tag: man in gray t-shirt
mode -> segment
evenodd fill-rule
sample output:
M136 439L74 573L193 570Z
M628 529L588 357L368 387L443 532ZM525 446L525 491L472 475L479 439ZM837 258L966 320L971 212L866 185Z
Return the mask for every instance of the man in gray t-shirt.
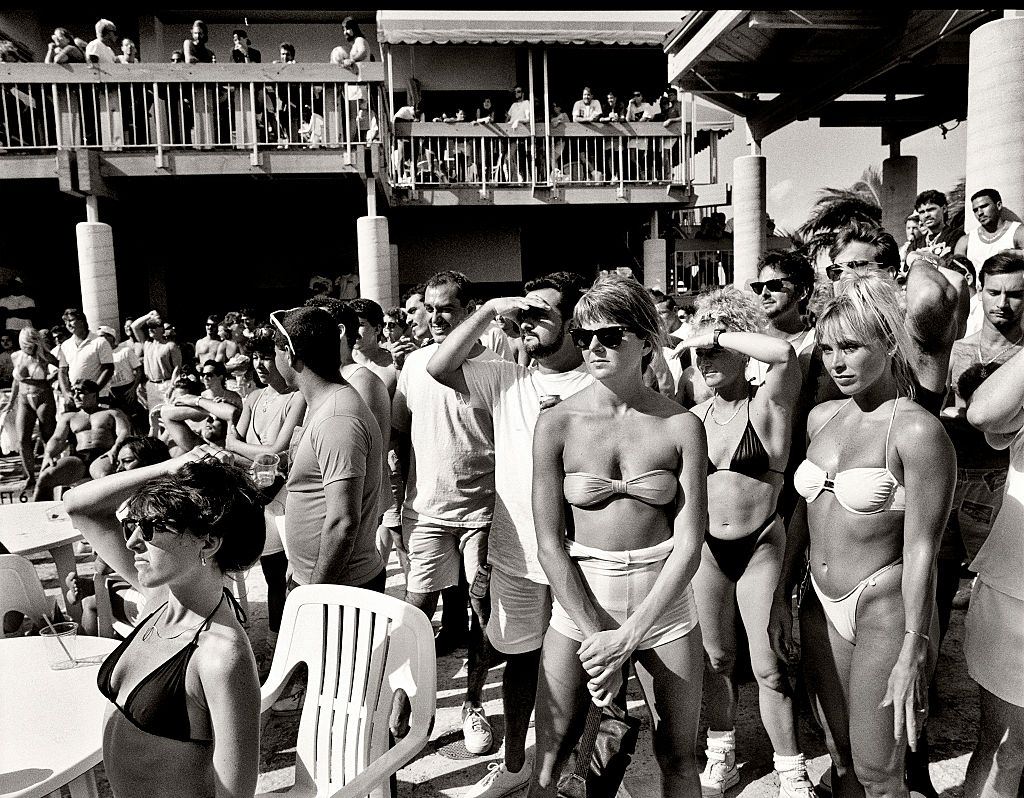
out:
M290 311L278 311L270 316L276 330L276 366L288 385L301 391L309 409L303 425L296 430L289 453L290 469L285 519L285 534L292 572L290 584L339 584L383 591L387 574L375 544L378 519L378 500L382 470L382 439L376 420L356 391L339 376L340 358L338 327L326 312L317 308L301 308Z

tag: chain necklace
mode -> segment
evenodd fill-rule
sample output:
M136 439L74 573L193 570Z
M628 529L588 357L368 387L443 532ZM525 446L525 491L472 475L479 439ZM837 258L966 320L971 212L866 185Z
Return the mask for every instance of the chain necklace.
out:
M731 416L726 421L721 422L717 419L715 411L716 408L715 397L712 398L712 403L710 416L712 420L716 425L724 427L733 421L743 407L745 403L749 402L749 394L744 400L739 403Z
M207 619L203 619L200 623L192 627L184 629L174 635L164 636L157 630L156 624L166 609L167 605L165 604L160 613L154 621L153 625L143 634L142 641L148 641L155 632L156 637L162 640L172 640L178 638L186 632L196 630L205 623Z
M982 366L987 366L989 365L1004 352L1021 343L1024 339L1024 332L1022 332L1020 336L1015 340L1003 346L993 355L986 361L983 356L980 338L977 348L979 362L980 362Z
M978 227L978 233L979 239L984 243L991 243L999 239L1006 231L1006 228L1010 225L1006 220L1000 220L996 230L994 233L988 233L984 227Z

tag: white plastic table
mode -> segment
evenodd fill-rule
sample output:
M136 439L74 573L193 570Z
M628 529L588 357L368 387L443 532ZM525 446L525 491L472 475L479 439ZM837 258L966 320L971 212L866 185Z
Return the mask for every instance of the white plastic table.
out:
M25 556L44 551L48 552L55 563L61 596L64 596L68 574L77 573L73 543L82 540L82 535L73 527L61 501L47 501L0 505L0 541L11 553ZM81 604L76 604L68 610L74 620L81 622Z
M109 701L97 690L96 681L100 660L117 646L118 641L106 638L80 636L77 641L76 658L94 658L96 662L64 670L50 670L48 640L38 637L0 639L0 747L0 795L4 798L41 798L68 784L73 798L98 795L92 769L102 761L102 720Z

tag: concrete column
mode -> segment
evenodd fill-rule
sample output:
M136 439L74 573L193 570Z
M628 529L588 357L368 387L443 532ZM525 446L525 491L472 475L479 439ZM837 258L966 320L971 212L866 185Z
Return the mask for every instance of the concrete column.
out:
M401 295L399 277L399 251L397 245L390 244L391 291L391 295L394 300L391 306L397 306ZM387 310L388 305L382 305L382 309Z
M967 139L966 144L966 198L983 188L995 188L1000 192L1005 207L1024 216L1024 149L1021 138L1021 121L1024 117L1024 49L1019 45L1024 39L1024 17L1015 16L992 21L975 30L970 36ZM967 207L966 226L969 230L977 227L977 221Z
M913 212L915 199L917 194L917 182L918 166L916 157L896 155L884 160L882 166L883 195L882 200L882 227L898 241L904 241L906 216Z
M358 265L361 297L372 299L385 308L397 304L397 293L392 290L392 261L387 218L380 216L364 216L357 219L357 237Z
M101 325L110 325L116 330L120 329L116 276L112 231L109 225L96 221L89 221L76 224L76 231L82 300L82 309L92 330Z
M658 237L653 237L643 242L643 272L644 276L643 283L646 288L655 288L666 293L673 293L666 289L667 275L667 244L665 239Z
M734 160L733 175L733 218L734 284L741 287L756 277L757 263L766 251L767 228L766 195L766 158L758 154L738 157Z

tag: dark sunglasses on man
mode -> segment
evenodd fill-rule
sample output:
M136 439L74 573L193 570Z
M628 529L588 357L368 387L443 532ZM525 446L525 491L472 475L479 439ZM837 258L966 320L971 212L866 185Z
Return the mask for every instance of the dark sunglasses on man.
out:
M835 282L840 279L844 270L862 268L868 266L874 266L880 268L884 268L883 264L872 260L852 260L840 263L832 262L826 269L826 274L830 281Z
M766 286L771 293L784 292L787 284L792 284L790 280L777 278L764 281L752 281L749 286L753 293L760 295Z

